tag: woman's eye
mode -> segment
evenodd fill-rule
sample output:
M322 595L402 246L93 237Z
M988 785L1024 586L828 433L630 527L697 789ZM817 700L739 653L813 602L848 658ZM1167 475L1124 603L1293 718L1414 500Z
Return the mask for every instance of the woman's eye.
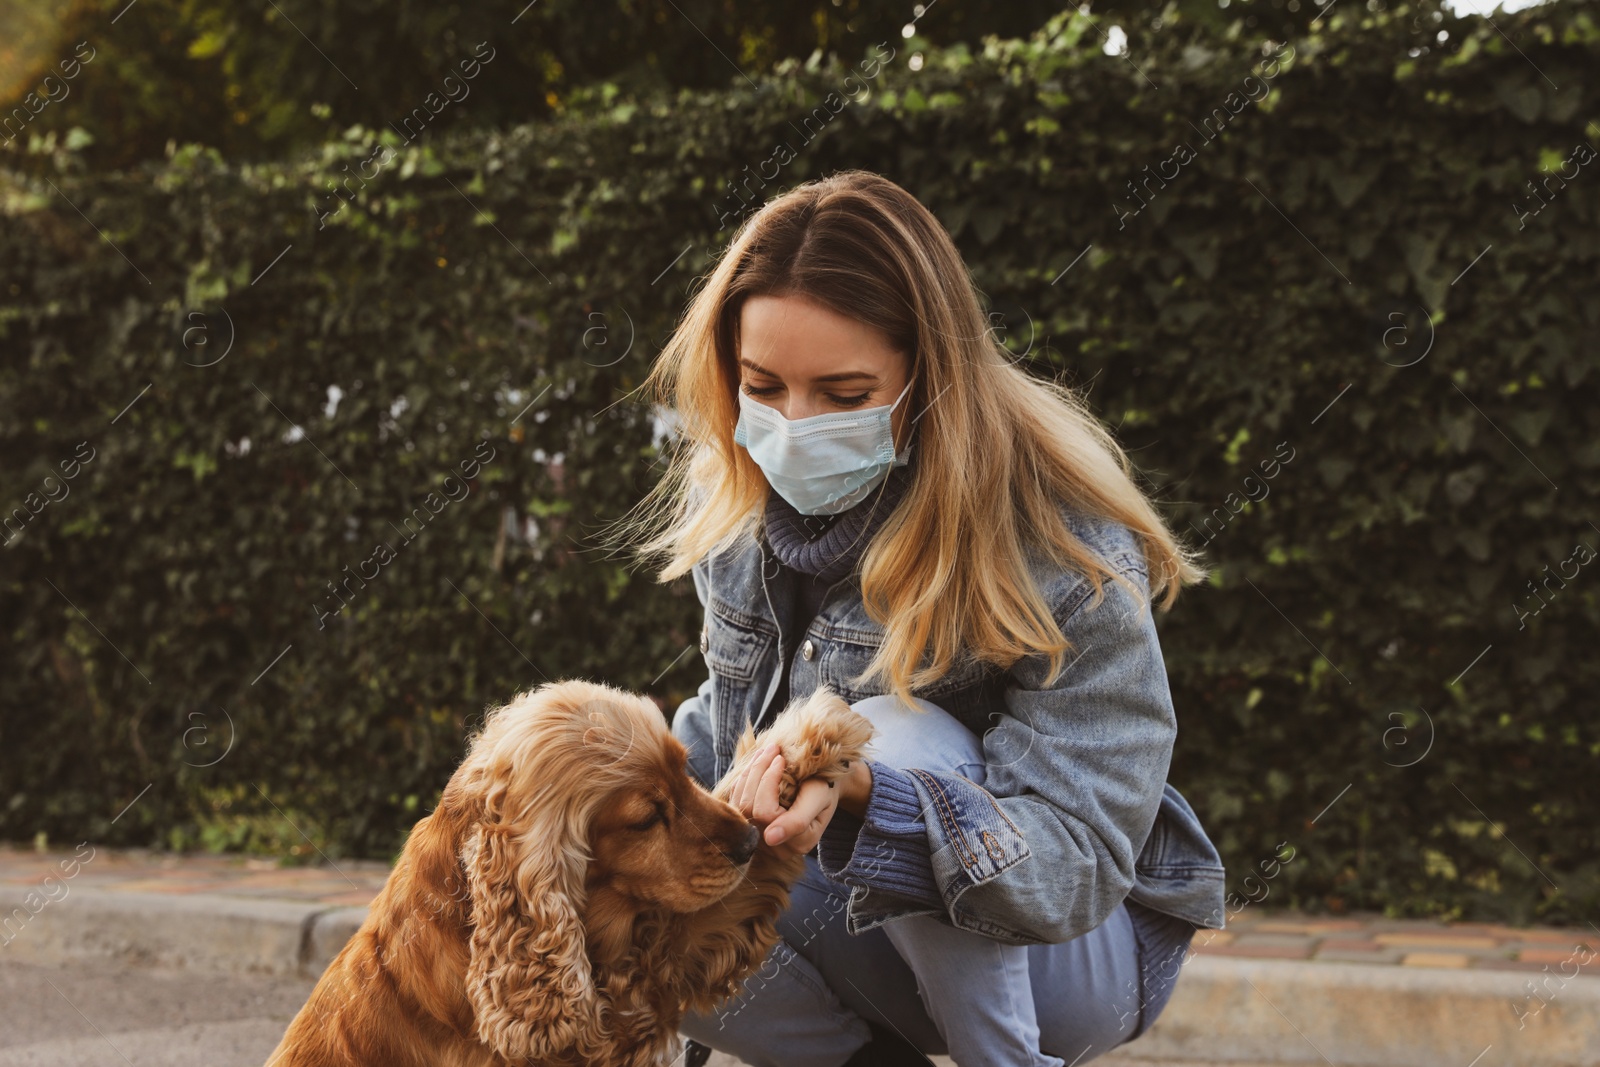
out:
M828 402L836 406L846 408L858 407L866 403L872 395L872 390L857 395L847 396L829 393L822 394ZM783 388L782 384L776 385L760 386L747 382L741 384L741 390L752 397L769 398L781 392Z
M857 407L862 405L871 397L871 391L848 397L828 394L828 400L842 407Z

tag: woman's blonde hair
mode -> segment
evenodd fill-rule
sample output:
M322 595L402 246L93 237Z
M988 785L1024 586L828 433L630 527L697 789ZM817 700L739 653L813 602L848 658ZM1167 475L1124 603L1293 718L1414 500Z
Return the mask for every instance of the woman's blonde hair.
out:
M669 581L756 529L769 486L759 466L731 439L738 416L738 332L743 301L756 295L800 297L882 331L908 358L913 389L904 402L915 415L915 473L905 495L863 553L860 580L865 609L887 635L865 675L883 678L902 699L936 681L953 666L961 650L1003 668L1030 654L1047 654L1054 678L1072 649L1028 570L1028 553L1051 554L1090 579L1098 602L1103 577L1120 581L1142 602L1141 591L1071 532L1062 507L1115 519L1133 531L1142 548L1153 593L1166 611L1183 585L1206 577L1196 555L1179 542L1132 478L1130 460L1073 389L1026 373L995 336L958 250L935 216L900 185L869 171L850 170L799 185L749 217L696 295L640 389L673 412L683 438L661 480L625 524L644 556L666 557L658 578Z

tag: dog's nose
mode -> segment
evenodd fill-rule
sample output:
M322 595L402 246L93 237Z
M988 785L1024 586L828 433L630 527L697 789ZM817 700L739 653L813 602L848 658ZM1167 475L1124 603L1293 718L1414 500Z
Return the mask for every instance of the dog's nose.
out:
M734 865L741 865L748 861L754 854L761 838L761 830L753 824L748 824L744 834L736 844L725 850L725 854Z

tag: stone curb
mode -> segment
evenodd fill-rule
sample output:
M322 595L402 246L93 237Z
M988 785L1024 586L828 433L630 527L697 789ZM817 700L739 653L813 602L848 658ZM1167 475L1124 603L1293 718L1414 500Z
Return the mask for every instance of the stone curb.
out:
M180 967L217 971L317 977L364 921L367 909L212 894L164 894L76 887L56 901L26 903L15 887L3 887L0 894L0 960L49 963L105 958L126 964Z
M1177 1066L1184 1062L1244 1065L1334 1064L1340 1067L1500 1067L1593 1067L1600 1064L1600 983L1588 975L1567 979L1555 967L1544 973L1469 971L1199 955L1189 958L1170 1003L1148 1035L1116 1051L1108 1062ZM0 958L45 963L97 958L137 964L317 977L364 921L368 909L207 894L177 895L79 888L30 912L16 886L0 888Z
M1209 1063L1334 1064L1367 1067L1503 1067L1593 1067L1600 1064L1600 982L1589 976L1565 978L1553 967L1550 974L1453 970L1336 963L1314 963L1198 955L1186 963L1172 998L1151 1032L1118 1052L1142 1063L1202 1059ZM1528 988L1533 980L1543 981L1538 998Z
M319 976L365 921L369 909L364 906L345 906L320 911L313 919L300 957L299 970L302 975L313 978Z

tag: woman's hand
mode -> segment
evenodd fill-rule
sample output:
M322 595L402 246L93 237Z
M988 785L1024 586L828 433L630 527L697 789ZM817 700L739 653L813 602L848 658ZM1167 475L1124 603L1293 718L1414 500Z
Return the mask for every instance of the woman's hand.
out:
M846 795L853 801L860 798L863 811L866 800L855 795L864 782L870 793L870 772L862 760L852 766L850 776L838 783L830 783L816 777L801 782L793 805L787 809L779 806L778 795L785 764L781 753L775 744L768 744L758 751L733 785L729 797L732 804L757 825L764 828L763 839L770 846L783 848L797 855L804 855L814 848Z

